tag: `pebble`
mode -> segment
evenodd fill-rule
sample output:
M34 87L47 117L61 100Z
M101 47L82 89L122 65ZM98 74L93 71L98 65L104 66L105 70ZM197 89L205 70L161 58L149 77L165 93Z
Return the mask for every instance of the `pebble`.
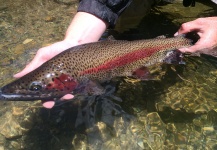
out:
M143 141L139 141L137 144L143 149L145 149Z
M8 7L6 6L0 6L0 11L4 11L8 9Z
M60 4L69 5L75 4L79 2L78 0L55 0L53 1Z
M57 18L50 16L46 16L44 19L45 22L52 22Z
M15 141L11 141L10 145L11 143L11 147L14 147L12 148L17 150L21 148L19 147L21 147L19 142Z
M83 150L87 149L87 139L86 135L80 134L76 134L73 140L72 139L72 144L76 150L77 149Z
M17 55L22 54L24 50L24 45L22 44L20 44L15 47L13 52Z
M13 118L10 112L7 112L1 119L3 119L3 120L6 119L7 121L2 122L2 120L1 121L0 126L0 130L1 128L0 132L5 138L10 139L16 138L22 135L22 133L20 129L21 129L20 126L14 117Z
M24 113L23 108L19 107L13 107L12 110L12 114L16 116L23 115Z
M23 44L26 44L33 41L33 39L27 39L23 41Z

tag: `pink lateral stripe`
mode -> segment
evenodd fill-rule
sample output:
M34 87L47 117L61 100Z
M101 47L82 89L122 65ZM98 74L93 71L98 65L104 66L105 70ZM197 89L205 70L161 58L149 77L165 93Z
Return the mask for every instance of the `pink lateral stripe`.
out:
M122 56L120 56L109 61L105 63L94 68L90 68L85 70L82 72L81 71L81 75L88 74L98 73L98 72L112 69L116 67L124 66L125 65L133 62L143 58L151 56L151 55L157 51L158 51L166 47L168 47L168 45L164 46L160 46L151 48L147 48L136 50L132 52L126 54Z

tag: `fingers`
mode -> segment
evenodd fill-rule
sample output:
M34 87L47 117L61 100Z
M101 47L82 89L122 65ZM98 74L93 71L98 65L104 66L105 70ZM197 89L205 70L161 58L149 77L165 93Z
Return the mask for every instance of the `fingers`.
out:
M199 35L200 39L192 46L187 48L184 48L178 49L182 52L190 52L192 53L198 51L202 51L210 49L215 43L213 45L212 39L215 39L215 34L213 35L214 30L210 28L210 24L209 20L211 20L208 18L201 18L185 23L183 23L179 29L174 35L175 36L179 35L180 34L185 34L194 31Z
M36 55L32 61L20 72L14 75L15 78L18 78L23 76L32 71L40 66L45 62L49 60L56 55L69 48L76 45L73 44L76 42L69 42L66 40L64 41L57 42L53 44L43 48L39 49Z
M183 48L179 49L180 51L184 53L187 52L193 53L199 50L200 49L199 45L194 45L188 48Z
M69 100L75 97L73 96L75 95L69 94L64 95L61 99L62 100Z
M57 49L56 51L56 47L58 48L61 46L58 46L60 42L59 42L55 43L55 44L44 47L38 50L35 56L31 62L20 72L14 75L15 78L19 78L23 76L37 68L42 65L42 64L50 59L57 54L60 53Z
M20 72L14 75L15 78L19 78L23 76L32 71L41 65L46 61L42 59L41 54L42 53L37 52L37 53L33 60Z
M190 53L198 52L202 52L206 50L210 50L211 49L210 45L206 44L207 43L211 44L211 42L210 41L206 42L208 41L204 38L199 39L196 43L194 43L196 44L190 47L184 48L179 49L180 51L184 53L187 52L192 52Z
M45 101L47 102L43 102L42 106L43 104L43 108L44 107L48 109L54 108L52 107L56 104L55 103L54 101Z
M49 101L45 100L47 101L42 101L43 108L44 107L48 109L50 109L54 107L55 103L53 100L47 100ZM68 100L69 100L75 97L73 96L75 95L69 94L64 95L61 99L62 101L65 100L63 101Z
M203 22L203 18L198 18L200 19L196 19L196 20L185 23L183 23L179 29L174 35L175 36L179 35L180 34L184 34L194 31L199 31L201 27L201 23Z
M32 61L20 72L14 75L15 78L19 78L23 76L32 71L40 66L45 62L49 60L58 54L67 49L76 45L77 44L74 40L74 43L72 39L71 41L66 40L62 40L64 41L57 42L53 44L42 48L38 50L37 54L36 55Z

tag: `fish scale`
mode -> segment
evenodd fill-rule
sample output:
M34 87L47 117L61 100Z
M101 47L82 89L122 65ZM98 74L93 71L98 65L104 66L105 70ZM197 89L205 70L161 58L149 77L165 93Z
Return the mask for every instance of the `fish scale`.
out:
M117 76L133 76L142 77L145 72L144 68L157 63L162 63L168 59L175 59L173 55L169 55L178 52L174 50L184 47L189 47L192 41L182 36L172 37L174 38L140 40L132 41L126 41L110 40L76 46L64 51L28 74L1 88L0 94L0 98L4 100L37 100L39 99L44 100L58 98L78 90L82 95L82 90L89 86L88 81L96 81L103 82Z

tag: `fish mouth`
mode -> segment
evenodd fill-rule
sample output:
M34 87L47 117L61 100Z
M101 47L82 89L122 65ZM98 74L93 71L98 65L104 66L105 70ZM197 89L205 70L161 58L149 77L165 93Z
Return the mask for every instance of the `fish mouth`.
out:
M38 96L27 95L17 94L7 94L3 93L1 89L0 90L0 100L5 101L27 101L40 100L40 97Z
M4 100L5 99L2 95L2 90L0 88L0 100Z
M54 98L52 97L54 96L45 94L43 95L27 94L10 94L2 92L2 89L0 89L0 101L30 101L41 100L45 100L45 101L49 99L50 100L54 100L58 98ZM62 96L57 97L59 98Z
M7 96L6 96L2 93L2 89L0 89L0 100L7 100Z

